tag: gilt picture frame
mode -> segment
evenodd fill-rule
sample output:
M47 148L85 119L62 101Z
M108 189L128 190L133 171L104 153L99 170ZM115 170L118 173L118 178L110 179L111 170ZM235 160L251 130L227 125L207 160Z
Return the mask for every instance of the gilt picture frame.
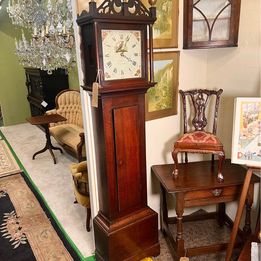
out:
M158 52L153 54L154 58L154 81L158 83L153 87L148 90L145 97L145 102L146 106L145 115L146 121L152 120L177 114L178 87L179 63L179 51L172 52Z
M178 29L179 7L179 0L157 0L156 5L157 15L157 19L153 26L153 47L157 49L158 48L178 48ZM142 0L142 2L148 9L149 7L148 0Z
M232 147L231 162L238 164L246 165L250 167L261 167L261 98L244 98L240 97L235 99L234 104L234 117L233 124Z

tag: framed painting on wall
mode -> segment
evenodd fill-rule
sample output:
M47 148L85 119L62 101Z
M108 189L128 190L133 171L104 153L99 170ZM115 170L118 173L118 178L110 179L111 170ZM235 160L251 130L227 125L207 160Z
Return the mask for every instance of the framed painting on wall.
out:
M179 59L179 52L160 52L158 53L154 53L154 81L158 83L153 87L148 90L146 96L146 120L151 120L155 119L169 116L177 114L178 83Z
M232 152L231 159L232 163L241 164L254 167L261 167L261 98L236 98L234 104L234 120L233 125L232 148Z
M156 5L157 15L157 19L153 26L153 48L167 48L178 47L178 18L179 0L157 0ZM142 0L143 4L148 8L150 7L148 1L149 0Z

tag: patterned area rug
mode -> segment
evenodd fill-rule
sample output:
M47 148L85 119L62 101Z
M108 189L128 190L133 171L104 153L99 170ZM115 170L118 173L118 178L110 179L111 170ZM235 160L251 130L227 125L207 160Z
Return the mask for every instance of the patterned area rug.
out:
M22 175L18 174L0 178L0 260L16 261L21 260L37 260L41 261L54 260L77 260L78 258L71 253L69 253L61 239L58 235L52 224L34 194L28 186Z
M17 261L27 261L32 260L47 261L60 260L64 261L75 260L82 260L82 258L74 247L70 240L62 231L54 216L52 214L45 201L38 192L37 188L33 185L31 180L27 173L22 172L21 169L24 169L12 150L8 146L4 136L0 141L0 260Z
M194 247L205 246L213 244L224 243L229 241L231 230L226 224L222 227L220 227L215 219L211 219L207 220L204 220L188 222L183 222L183 228L185 244L185 248L190 248ZM154 259L156 261L171 261L175 260L172 254L173 250L168 240L167 240L160 231L159 237L161 252L159 256ZM226 253L225 251L221 252L190 257L188 261L225 261ZM234 249L233 255L231 261L236 261L239 254L239 249ZM175 239L176 233L176 225L170 224L170 229ZM207 212L201 209L191 215L193 215Z
M21 171L17 163L8 147L8 146L4 140L0 140L0 178L12 174L21 172Z

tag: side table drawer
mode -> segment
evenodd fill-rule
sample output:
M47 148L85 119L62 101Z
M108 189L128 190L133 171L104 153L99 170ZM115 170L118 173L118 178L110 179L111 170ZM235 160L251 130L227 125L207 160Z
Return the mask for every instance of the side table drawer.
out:
M185 206L186 207L202 205L208 205L221 202L228 202L236 200L239 196L242 188L242 185L238 186L221 187L217 188L203 190L193 191L186 192L184 196Z

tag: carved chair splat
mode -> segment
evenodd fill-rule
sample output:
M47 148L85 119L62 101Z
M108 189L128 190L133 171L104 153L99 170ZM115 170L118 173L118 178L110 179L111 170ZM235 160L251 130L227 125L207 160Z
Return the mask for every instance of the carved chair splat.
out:
M188 163L188 158L187 153L212 153L212 162L214 162L214 154L218 155L219 160L218 167L218 179L220 182L223 181L222 169L222 164L225 158L225 155L222 144L216 136L217 128L218 108L219 110L220 97L223 91L222 89L216 90L195 89L197 90L182 91L182 90L179 91L183 107L183 114L184 134L175 142L173 151L172 155L174 162L174 172L173 170L174 177L178 177L178 158L177 154L180 152L185 152L185 162ZM214 107L213 112L213 126L211 130L206 131L206 126L207 128L209 122L206 116L206 112L210 106L211 103ZM190 102L192 105L192 109L190 113L194 116L189 117L187 109L187 104ZM190 119L193 130L189 132L189 127ZM212 97L215 98L214 104L212 103L210 102Z

